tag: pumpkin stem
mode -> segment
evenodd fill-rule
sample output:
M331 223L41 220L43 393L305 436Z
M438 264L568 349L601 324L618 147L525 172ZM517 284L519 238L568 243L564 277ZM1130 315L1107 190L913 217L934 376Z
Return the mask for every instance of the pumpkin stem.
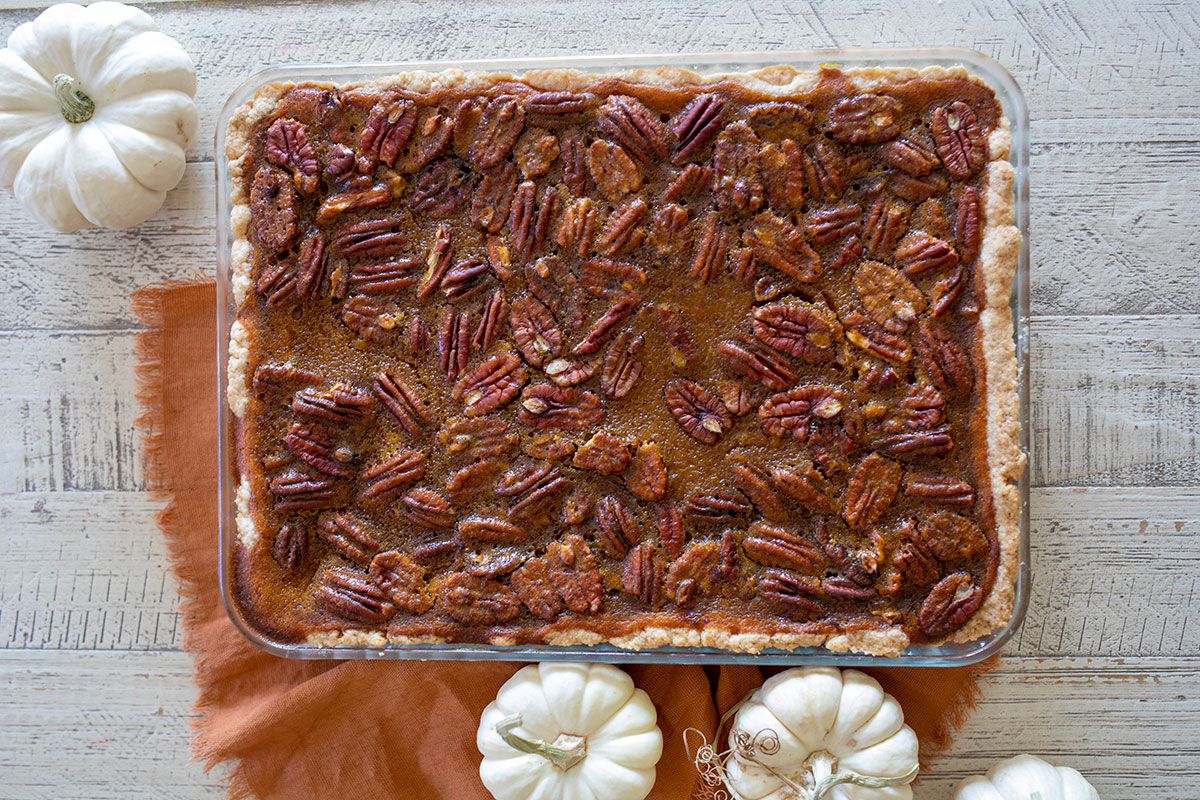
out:
M812 800L819 800L831 789L835 786L846 783L871 788L880 788L892 786L905 785L912 782L918 773L918 767L914 766L904 775L888 778L861 775L853 772L840 772L828 775L817 782L808 797Z
M75 79L71 76L60 72L53 78L53 86L60 111L65 119L71 123L80 123L88 121L93 115L95 108L95 103L82 91L76 87Z
M523 722L520 713L507 716L495 725L496 732L505 742L518 751L540 755L564 772L585 759L587 754L586 738L568 734L560 734L552 744L539 739L527 739L512 732Z

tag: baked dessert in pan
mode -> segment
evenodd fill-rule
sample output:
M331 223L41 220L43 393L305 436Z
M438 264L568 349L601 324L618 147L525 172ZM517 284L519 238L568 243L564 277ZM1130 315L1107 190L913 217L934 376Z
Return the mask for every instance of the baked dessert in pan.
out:
M777 69L704 76L681 70L408 73L357 85L269 83L233 116L226 141L232 183L236 317L231 333L228 383L238 532L230 558L234 598L246 620L273 642L328 645L447 642L706 646L736 651L806 647L894 656L910 644L976 640L1009 621L1018 563L1018 415L1010 292L1018 255L1007 123L990 88L960 68Z

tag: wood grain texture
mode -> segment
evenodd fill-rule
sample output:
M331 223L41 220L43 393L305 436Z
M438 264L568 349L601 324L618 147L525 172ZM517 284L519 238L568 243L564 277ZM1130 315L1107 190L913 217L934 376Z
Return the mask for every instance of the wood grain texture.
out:
M218 112L233 88L260 69L283 63L448 59L961 44L996 58L1013 73L1028 98L1031 122L1033 592L1029 615L954 748L916 790L918 800L949 798L955 780L1021 750L1082 768L1105 797L1193 799L1200 752L1200 631L1195 583L1200 574L1200 273L1199 184L1193 174L1200 157L1200 15L1189 1L870 0L856 4L769 0L619 2L523 0L420 2L242 2L196 4L147 2L162 30L178 38L198 62L201 127L183 180L154 219L129 231L45 232L5 193L0 193L0 262L7 268L0 296L0 559L0 798L220 798L221 785L188 762L187 736L193 690L180 640L178 611L134 433L133 318L126 295L147 282L213 271L215 208L212 144ZM0 0L0 32L33 18L45 2Z

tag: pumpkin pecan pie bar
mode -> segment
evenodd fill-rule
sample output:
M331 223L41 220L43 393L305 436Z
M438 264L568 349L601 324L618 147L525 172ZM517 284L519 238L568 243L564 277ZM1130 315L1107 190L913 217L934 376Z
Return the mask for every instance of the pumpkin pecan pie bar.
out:
M1018 255L1008 125L990 88L961 69L776 69L703 76L681 70L411 73L359 85L269 84L235 114L226 141L233 190L233 322L228 373L238 530L230 557L233 597L244 620L273 641L290 644L456 642L705 646L740 651L806 646L893 656L910 644L972 641L1009 622L1018 564L1018 417L1010 290Z

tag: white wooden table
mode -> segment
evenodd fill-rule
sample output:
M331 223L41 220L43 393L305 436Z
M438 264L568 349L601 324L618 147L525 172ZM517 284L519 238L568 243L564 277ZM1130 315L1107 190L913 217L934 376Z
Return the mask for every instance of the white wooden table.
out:
M214 269L213 126L224 97L251 72L280 63L860 46L965 45L989 54L1010 68L1027 95L1032 117L1033 600L1026 622L952 750L917 790L918 798L948 798L953 782L1021 750L1078 766L1107 798L1195 799L1200 768L1200 563L1200 224L1200 88L1200 6L1189 2L880 0L864 4L656 0L649 2L507 0L496 5L368 2L154 5L149 10L198 62L201 133L182 183L155 218L132 230L60 235L42 230L6 195L0 195L0 442L0 798L220 798L221 782L189 762L188 742L193 688L181 642L177 601L153 517L158 505L147 495L134 428L134 319L125 296L141 284ZM0 32L36 15L35 0L0 0Z

